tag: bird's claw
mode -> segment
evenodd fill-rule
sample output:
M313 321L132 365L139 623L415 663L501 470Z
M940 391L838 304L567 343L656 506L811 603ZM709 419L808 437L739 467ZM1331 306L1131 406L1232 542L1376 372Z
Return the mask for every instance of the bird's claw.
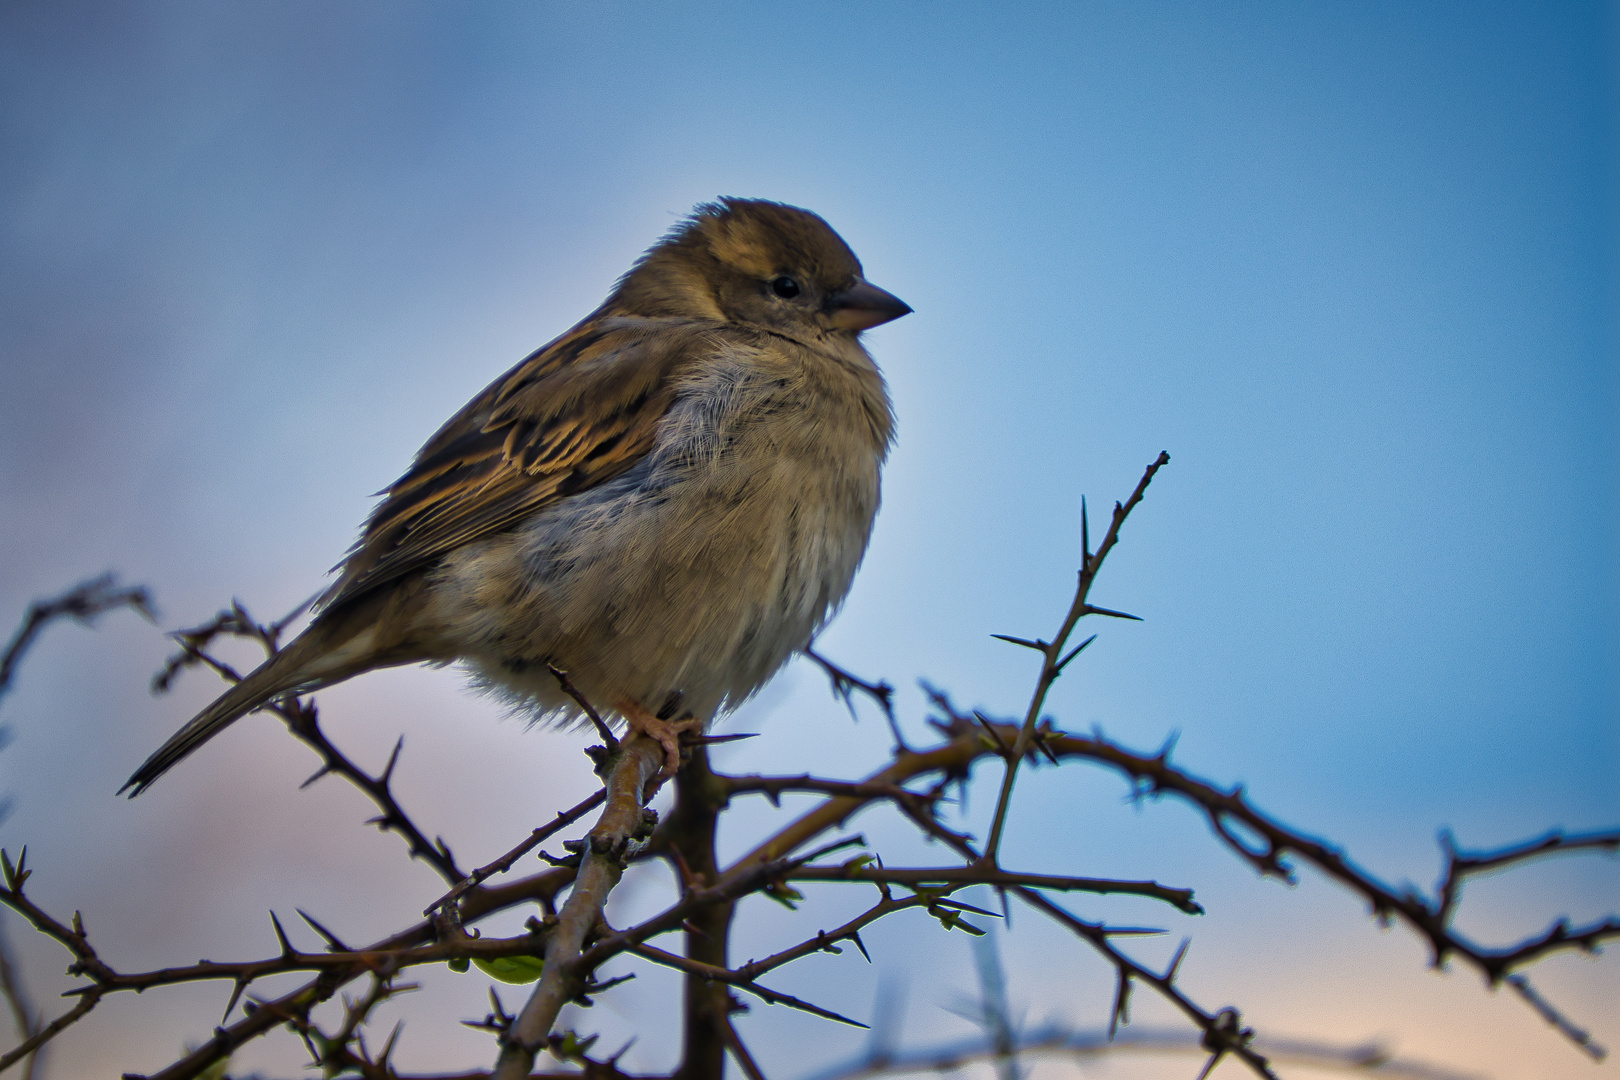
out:
M665 763L657 778L659 782L672 778L679 771L681 760L680 737L685 733L702 733L704 726L702 721L694 718L671 721L662 719L644 708L629 702L620 703L619 710L624 717L631 731L638 732L659 743L665 753Z

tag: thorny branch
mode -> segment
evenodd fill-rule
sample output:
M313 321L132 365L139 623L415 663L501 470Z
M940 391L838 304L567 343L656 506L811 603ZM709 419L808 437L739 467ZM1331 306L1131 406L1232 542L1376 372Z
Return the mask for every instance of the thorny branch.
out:
M657 742L639 733L621 742L607 769L604 811L587 839L580 868L569 897L549 935L545 949L545 971L524 1010L502 1035L501 1054L493 1075L498 1080L520 1080L527 1077L563 1005L583 991L586 973L595 965L584 964L581 955L587 936L600 921L607 898L622 874L631 843L649 834L657 818L643 808L651 793L650 784L663 765L663 749Z
M426 860L452 887L461 884L465 876L459 869L448 846L440 836L430 842L400 806L390 786L403 746L403 736L397 741L381 774L375 777L359 767L330 741L320 726L315 703L288 694L261 706L279 716L293 735L316 751L323 763L301 786L305 788L328 775L340 775L367 795L382 811L367 822L384 831L393 831L405 839L412 857ZM153 692L166 692L184 669L200 665L209 667L230 683L239 682L243 676L208 652L208 647L219 637L232 637L254 641L272 658L279 651L281 633L308 607L308 601L276 623L259 624L238 601L208 623L171 635L181 646L152 680Z
M1349 862L1338 850L1269 819L1238 790L1225 791L1171 765L1168 753L1138 755L1103 738L1062 733L1041 715L1047 689L1086 645L1068 646L1076 622L1087 614L1131 617L1089 603L1090 586L1165 456L1160 454L1126 502L1116 504L1110 529L1093 553L1087 527L1078 589L1054 642L1006 639L1042 652L1042 669L1022 723L958 712L943 692L931 691L940 741L915 750L901 738L888 684L863 681L807 648L847 705L856 691L876 700L891 724L897 748L887 765L858 781L809 776L730 776L710 772L700 745L680 782L719 812L737 794L814 796L814 804L728 867L713 861L712 830L701 853L687 827L643 818L648 780L662 763L661 751L637 737L596 753L608 774L605 789L538 827L504 855L464 875L441 840L430 843L400 806L390 786L398 749L379 778L366 773L333 746L316 723L314 706L290 696L269 706L322 758L319 776L337 773L366 792L383 811L373 822L404 835L413 855L430 860L452 888L426 909L427 919L368 946L352 949L310 916L303 917L326 944L323 952L299 951L272 915L279 952L262 960L119 972L97 955L78 916L59 922L24 895L25 855L4 860L0 899L71 952L71 973L85 977L74 1006L0 1060L0 1068L20 1059L90 1012L109 993L208 980L231 983L225 1021L253 983L275 973L312 972L309 982L270 1001L248 996L240 1019L217 1027L210 1041L156 1075L168 1080L196 1077L247 1041L284 1026L299 1034L322 1069L396 1080L404 1076L391 1064L398 1031L372 1052L363 1031L376 1006L410 987L397 981L403 971L423 964L545 957L529 1006L513 1017L497 1001L480 1027L497 1033L502 1049L496 1076L528 1076L539 1051L583 1066L585 1077L622 1078L616 1060L590 1057L592 1038L551 1030L563 1003L614 984L593 982L594 972L613 957L633 957L682 970L691 987L729 987L836 1021L859 1021L759 984L760 977L813 953L839 953L848 942L867 956L862 930L900 911L921 910L947 928L982 934L967 918L994 915L952 897L976 884L1016 897L1086 941L1115 969L1117 987L1109 1034L1127 1020L1132 986L1145 984L1177 1007L1196 1027L1210 1066L1231 1054L1260 1076L1273 1075L1236 1009L1203 1010L1176 985L1186 943L1161 975L1120 950L1117 939L1160 931L1090 922L1052 903L1046 891L1116 892L1157 899L1190 914L1201 910L1188 889L1000 867L995 859L1017 768L1024 762L1087 760L1121 772L1139 798L1171 793L1201 808L1219 839L1263 874L1293 880L1290 859L1302 859L1365 897L1381 919L1398 918L1430 940L1436 964L1460 956L1494 983L1506 981L1570 1039L1597 1056L1603 1052L1527 983L1518 969L1554 951L1595 948L1620 935L1616 918L1576 929L1563 924L1514 946L1489 950L1458 935L1450 925L1467 878L1555 854L1620 849L1620 833L1546 837L1496 852L1462 853L1444 836L1447 863L1435 898L1390 888ZM759 960L730 963L722 940L704 945L703 928L726 935L733 904L762 894L792 905L803 899L793 884L809 881L874 889L878 900L857 917ZM868 854L831 866L816 861L860 838L812 846L864 809L886 805L959 854L961 866L893 867ZM678 901L637 925L613 929L603 918L603 903L627 862L663 857L675 868L681 886ZM266 627L237 605L209 624L176 635L182 647L154 682L162 690L185 668L202 664L233 680L237 674L207 651L220 635L249 638L273 655L292 616ZM968 782L975 764L994 758L1005 764L991 839L984 849L940 821L939 808L949 786ZM719 1008L707 1026L692 1026L680 1080L718 1080L720 1058L689 1042L693 1033L713 1035L750 1079L761 1073L727 1014L739 1005L723 991L686 997ZM598 806L604 809L595 829L560 866L496 886L490 880L513 869L524 855ZM491 914L530 902L543 912L516 938L483 937L465 929ZM328 1031L311 1020L312 1009L361 977L370 977L368 992L345 1003L342 1023ZM658 936L685 930L687 956L650 944Z
M84 625L93 625L100 615L119 608L131 608L151 622L156 618L149 593L144 586L119 586L114 574L108 573L83 583L51 599L33 602L0 658L0 698L9 690L17 668L22 658L48 624L59 618L71 618Z
M4 921L0 921L0 991L4 996L12 1014L19 1036L25 1043L39 1036L43 1027L42 1021L21 981L20 972L5 931ZM39 1063L39 1054L30 1052L23 1074L23 1080L32 1080Z
M559 811L553 821L544 826L535 828L528 837L501 857L473 871L446 894L424 910L423 914L431 916L435 910L452 903L493 876L508 872L520 858L554 835L580 819L591 810L602 804L607 794L606 789L601 789L566 811Z
M1185 940L1163 976L1151 971L1119 950L1110 939L1115 936L1134 936L1143 932L1137 928L1114 928L1078 919L1032 888L1011 885L1007 890L1085 940L1115 968L1117 979L1116 997L1110 1016L1110 1032L1128 1020L1128 1003L1133 979L1148 984L1187 1016L1202 1032L1202 1045L1212 1054L1203 1076L1228 1053L1245 1063L1254 1073L1269 1080L1277 1080L1266 1058L1252 1048L1253 1030L1243 1026L1238 1010L1227 1007L1212 1014L1196 1004L1176 987L1176 978L1187 947ZM966 835L951 830L933 818L920 815L910 808L902 808L925 832L955 849L971 866L982 867L986 861ZM953 717L951 726L964 733L975 732L974 726L964 719ZM1010 731L996 733L1003 740L1013 737Z
M1160 900L1170 904L1187 914L1202 914L1204 909L1192 900L1192 890L1168 888L1152 881L1131 881L1011 872L978 866L955 867L892 869L862 865L848 868L807 868L788 875L791 880L816 881L841 881L868 880L913 886L942 885L986 885L1002 888L1015 885L1064 891L1080 891L1101 894L1132 894Z
M129 607L151 622L156 618L148 590L142 586L120 586L113 574L107 573L76 586L51 599L33 602L0 658L0 700L9 690L21 660L46 626L57 619L68 618L91 627L103 613L120 608ZM0 988L23 1041L19 1047L0 1058L0 1070L25 1057L24 1080L31 1080L39 1061L37 1050L72 1020L45 1025L32 1004L0 926ZM0 800L0 820L10 811L10 800Z
M908 749L893 708L894 687L886 681L875 683L868 682L836 664L816 651L811 642L801 650L805 656L820 667L829 679L834 695L844 702L853 719L858 719L853 697L854 691L859 691L875 702L881 709L894 739L896 750Z
M1157 471L1170 461L1168 453L1162 452L1147 468L1133 492L1124 503L1116 502L1110 527L1095 554L1090 548L1088 511L1082 497L1082 562L1076 592L1059 631L1050 642L1038 639L1033 641L1007 635L994 635L1000 639L1041 652L1042 664L1018 737L1009 743L1003 739L997 740L1006 764L988 841L983 858L993 864L997 859L1020 762L1034 744L1035 732L1049 689L1063 671L1094 639L1095 635L1069 651L1067 644L1076 624L1084 616L1094 614L1130 619L1138 617L1092 605L1088 601L1091 587L1107 556L1118 541L1120 530L1129 514L1142 500Z
M902 1053L883 1048L815 1075L813 1080L857 1080L892 1075L959 1075L977 1063L994 1063L1009 1052L1015 1058L1044 1058L1083 1064L1128 1053L1155 1055L1205 1053L1199 1038L1184 1032L1151 1030L1113 1034L1108 1031L1076 1031L1058 1026L1017 1033L1007 1049L984 1037ZM1358 1072L1385 1080L1482 1080L1478 1075L1460 1073L1394 1057L1388 1049L1377 1044L1344 1047L1305 1040L1268 1039L1263 1047L1269 1060L1277 1064Z

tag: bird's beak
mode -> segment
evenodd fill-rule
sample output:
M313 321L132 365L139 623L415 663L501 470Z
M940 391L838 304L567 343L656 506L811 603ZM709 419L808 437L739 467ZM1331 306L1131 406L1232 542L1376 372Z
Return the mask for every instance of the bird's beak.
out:
M890 293L857 277L854 284L830 296L828 307L832 323L840 329L859 332L896 319L911 312L911 307Z

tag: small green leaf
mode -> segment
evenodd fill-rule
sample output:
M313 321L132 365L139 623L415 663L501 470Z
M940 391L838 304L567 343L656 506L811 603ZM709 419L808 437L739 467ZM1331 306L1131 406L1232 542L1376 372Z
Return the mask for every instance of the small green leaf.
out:
M582 1060L600 1036L594 1034L582 1039L574 1030L568 1029L557 1044L550 1049L552 1056L565 1060Z
M983 936L986 932L981 928L963 919L958 911L932 905L928 910L941 924L946 930L959 929L973 936Z
M804 901L804 895L796 889L778 880L767 885L762 891L765 896L781 904L790 910L798 910L797 903Z
M464 957L448 960L448 966L453 972L464 973L470 969L470 963L469 959Z
M512 956L487 960L475 957L472 962L481 972L501 982L517 985L535 982L541 978L544 968L544 961L538 958L527 956Z

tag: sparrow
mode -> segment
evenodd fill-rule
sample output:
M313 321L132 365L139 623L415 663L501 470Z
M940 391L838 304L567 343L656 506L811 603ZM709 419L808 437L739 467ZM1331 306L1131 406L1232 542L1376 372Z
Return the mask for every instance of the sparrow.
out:
M178 730L120 788L134 796L232 722L281 696L313 692L375 669L418 663L464 663L477 686L541 721L582 723L587 715L552 670L560 670L602 717L658 739L666 751L665 776L677 768L679 734L704 727L760 689L840 606L864 554L880 501L880 470L894 438L894 415L884 379L859 335L912 311L901 299L867 282L855 253L821 216L771 201L724 198L699 207L638 259L595 312L488 385L426 442L403 477L386 489L302 633Z

